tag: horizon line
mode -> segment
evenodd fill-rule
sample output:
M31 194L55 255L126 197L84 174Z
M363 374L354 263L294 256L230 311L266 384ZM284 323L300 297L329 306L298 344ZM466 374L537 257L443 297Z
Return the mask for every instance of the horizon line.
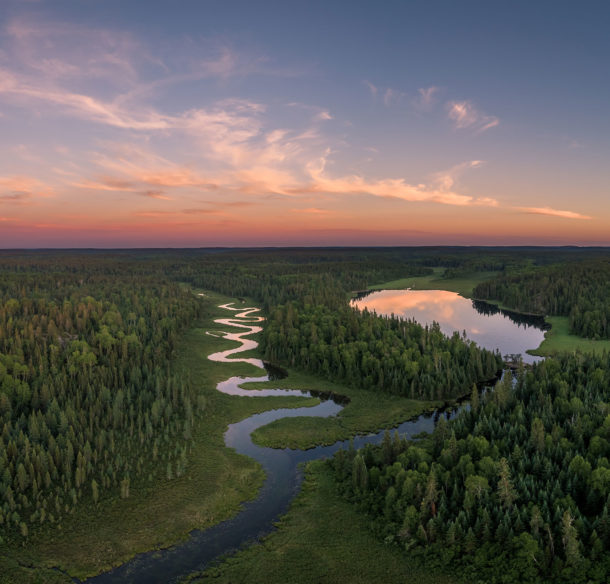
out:
M600 245L579 245L575 244L553 245L538 245L534 244L508 245L464 244L455 245L449 244L430 244L422 245L414 244L412 245L333 245L257 246L187 246L175 247L171 246L161 247L148 246L144 247L97 247L93 246L85 247L0 247L0 253L25 251L29 252L54 251L145 251L210 250L269 250L310 249L426 249L436 249L440 248L457 249L467 248L486 249L566 249L589 250L610 250L610 244Z

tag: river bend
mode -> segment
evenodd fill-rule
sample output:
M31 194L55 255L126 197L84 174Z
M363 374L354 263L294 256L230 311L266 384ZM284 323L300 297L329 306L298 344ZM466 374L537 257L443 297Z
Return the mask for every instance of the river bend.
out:
M281 418L303 416L327 417L336 415L342 410L341 397L330 396L316 406L290 409L284 408L265 411L229 425L224 435L225 445L260 462L265 472L265 482L256 498L243 504L242 509L236 516L204 530L193 530L186 541L165 549L142 553L114 569L86 580L87 584L167 584L178 581L190 573L203 570L212 560L235 551L272 531L275 521L286 511L301 485L302 475L299 465L312 460L331 456L339 449L349 447L349 441L340 441L328 446L322 446L306 450L265 448L253 443L250 435L256 429ZM225 304L219 307L235 314L213 321L220 326L238 330L234 332L207 333L237 342L239 345L235 348L209 355L208 359L219 362L245 362L265 370L261 359L235 357L240 353L256 348L259 344L248 337L262 330L260 323L265 319L257 314L261 309L255 307L238 308ZM269 381L269 374L256 377L231 377L217 384L217 390L227 394L254 397L287 395L312 396L310 392L291 389L246 390L239 386L245 382ZM424 431L431 432L440 414L436 413L422 415L414 420L405 422L396 429L401 437L410 437ZM374 434L357 436L352 440L356 449L368 443L381 443L385 431Z

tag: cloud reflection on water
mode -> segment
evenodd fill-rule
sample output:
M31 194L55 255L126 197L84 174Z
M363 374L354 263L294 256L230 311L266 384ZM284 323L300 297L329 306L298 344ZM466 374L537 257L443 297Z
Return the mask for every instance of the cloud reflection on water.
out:
M532 325L518 324L502 313L485 314L476 310L471 301L453 292L442 290L385 290L372 293L363 298L352 301L352 305L361 309L365 308L378 314L388 316L392 314L400 318L413 319L423 325L438 322L443 333L449 335L456 331L460 333L466 331L467 337L483 347L492 350L499 349L502 355L509 353L521 353L525 362L533 362L539 359L526 354L525 350L537 348L544 338L544 330Z

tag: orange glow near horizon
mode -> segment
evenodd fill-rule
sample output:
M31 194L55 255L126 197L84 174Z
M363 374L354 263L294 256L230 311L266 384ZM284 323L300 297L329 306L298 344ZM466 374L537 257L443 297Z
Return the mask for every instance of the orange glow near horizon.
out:
M329 88L310 87L294 96L294 87L313 74L271 66L272 59L232 46L213 47L193 40L188 50L167 37L167 47L125 30L44 17L25 11L8 17L0 31L0 247L149 247L363 245L610 245L610 199L606 196L607 172L605 165L595 167L578 139L555 145L552 158L546 143L526 152L536 130L499 117L489 108L438 84L398 91L353 78L357 93L329 80Z

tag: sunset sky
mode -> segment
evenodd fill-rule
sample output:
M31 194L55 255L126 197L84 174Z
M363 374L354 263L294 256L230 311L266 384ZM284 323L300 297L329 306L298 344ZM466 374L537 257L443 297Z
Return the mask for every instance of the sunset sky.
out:
M169 247L311 245L545 244L610 245L610 6L607 2L391 1L251 1L0 0L0 247Z

